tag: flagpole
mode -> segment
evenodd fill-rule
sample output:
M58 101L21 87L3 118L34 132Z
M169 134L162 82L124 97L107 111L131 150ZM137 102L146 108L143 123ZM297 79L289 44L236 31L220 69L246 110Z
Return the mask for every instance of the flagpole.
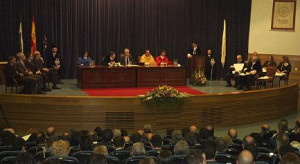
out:
M223 78L225 64L226 56L226 20L224 19L223 33L222 40L222 54L221 59L222 67L221 78Z

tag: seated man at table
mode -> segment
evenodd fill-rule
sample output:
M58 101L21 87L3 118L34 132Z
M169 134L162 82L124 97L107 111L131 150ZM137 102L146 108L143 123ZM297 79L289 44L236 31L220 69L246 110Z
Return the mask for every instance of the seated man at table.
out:
M156 63L153 57L150 52L150 50L146 49L145 52L141 57L139 62L142 63L144 63L146 65L152 65L156 64Z
M114 51L110 51L109 55L105 57L102 63L102 65L107 66L112 66L117 63L119 62L116 57L116 55Z
M282 56L282 62L278 65L277 70L279 73L285 73L285 76L281 78L287 79L285 78L288 78L291 71L291 67L292 67L289 61L289 58L286 56Z
M238 54L236 58L236 60L235 64L231 65L229 70L225 76L225 79L227 83L226 87L230 87L232 86L231 81L232 77L233 79L234 77L235 83L234 87L238 87L237 86L239 75L239 73L244 69L245 65L241 54ZM237 67L239 65L241 66L241 70L238 70L238 68L235 68L235 66Z
M156 57L156 62L158 66L164 65L162 66L167 65L172 65L173 63L166 57L166 53L165 50L161 50L160 52L160 56Z
M124 54L121 54L120 57L120 61L121 65L132 65L136 64L135 60L134 59L130 53L130 52L129 48L125 48L124 50Z
M88 52L85 50L84 50L81 57L78 58L78 60L77 64L80 65L86 66L90 66L90 64L92 60L88 55Z
M257 55L254 55L251 60L250 62L249 60L247 67L243 69L244 75L240 74L239 83L240 86L236 89L242 90L241 89L247 90L245 91L249 90L250 85L254 84L255 77L259 77L262 71L262 66L259 59Z

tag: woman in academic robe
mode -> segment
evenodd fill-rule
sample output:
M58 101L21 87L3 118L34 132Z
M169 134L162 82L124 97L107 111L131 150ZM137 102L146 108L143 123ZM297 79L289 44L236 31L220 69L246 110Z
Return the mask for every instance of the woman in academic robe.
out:
M166 57L166 53L165 50L161 50L160 52L160 56L156 57L156 63L159 65L157 66L172 65L174 64Z
M92 59L88 56L88 52L85 50L84 52L83 50L82 56L78 58L78 60L77 64L80 65L86 66L90 66L91 61Z
M285 73L285 76L282 78L284 79L288 78L291 71L291 69L292 65L290 64L289 59L287 56L282 56L282 62L278 65L277 70L277 72L281 73Z

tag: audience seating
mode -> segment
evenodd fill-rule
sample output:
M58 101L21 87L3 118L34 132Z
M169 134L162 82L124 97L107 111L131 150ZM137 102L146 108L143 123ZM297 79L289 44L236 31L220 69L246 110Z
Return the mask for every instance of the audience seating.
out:
M1 152L0 153L0 162L3 158L7 157L12 156L17 156L23 152L21 151L3 151Z
M263 162L272 163L274 158L272 155L271 157L269 153L258 153L257 158L256 157L255 163L258 162Z
M74 157L78 159L79 161L79 163L83 164L87 162L92 154L93 154L93 151L76 151L78 152L74 152L72 155L72 157Z
M152 156L133 156L135 157L131 157L127 159L126 164L139 164L139 162L141 159L148 158L153 158L156 164L157 162L157 158Z
M7 146L0 146L0 152L5 151L12 151L13 149L13 147L9 145Z
M113 156L106 156L107 164L119 164L120 162L118 158Z
M160 150L148 150L146 153L147 156L153 156L157 157L160 153Z
M58 159L61 163L62 164L80 164L78 159L74 158L75 157L71 157L67 156L69 157L48 157L45 161L57 160Z
M257 147L258 154L259 153L271 153L271 152L268 148L264 147Z
M218 163L236 163L236 160L234 156L227 154L216 154L215 159Z
M224 153L227 154L231 155L235 157L239 155L239 153L236 149L232 148L227 148Z
M51 153L49 152L45 152L45 153L42 151L38 151L35 155L35 159L40 162L42 162L49 157L51 157Z
M126 161L130 156L130 151L128 150L119 150L112 152L108 155L113 156L114 156L118 158L121 163L126 163Z
M174 154L174 145L162 145L162 150L168 150Z
M233 140L232 138L232 142L236 144L242 145L242 140L235 138Z
M0 162L2 164L14 164L17 157L18 156L11 156L3 158Z
M265 86L265 90L268 86L273 88L274 85L273 84L275 76L277 69L276 67L267 67L266 74L266 76L264 77L260 77L256 79L255 84L255 85L257 89L259 85L263 85Z
M170 161L170 163L175 164L188 164L187 157L186 155L172 155Z
M242 146L238 144L231 144L233 145L229 145L228 148L233 148L234 149L239 153L243 150Z

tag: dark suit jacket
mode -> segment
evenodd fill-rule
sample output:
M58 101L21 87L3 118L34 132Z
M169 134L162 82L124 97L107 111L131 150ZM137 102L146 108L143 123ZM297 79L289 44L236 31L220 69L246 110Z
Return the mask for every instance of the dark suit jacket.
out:
M27 67L23 65L20 61L17 61L16 65L16 69L19 74L21 73L25 75L23 76L29 75L27 71Z
M126 55L122 54L120 56L120 61L121 65L125 65L125 56ZM133 57L132 56L131 54L129 57L129 62L130 60L132 64L136 64L136 63Z
M102 65L108 66L108 65L112 60L110 59L110 55L109 55L105 57L102 63ZM116 56L114 60L113 60L115 63L119 62L116 58ZM124 60L125 60L125 59L124 58Z
M201 55L201 50L198 46L195 53L197 54L195 55ZM188 52L189 53L192 55L194 55L194 51L193 47L191 47Z
M36 74L36 73L39 69L35 63L33 62L35 61L31 61L27 59L25 62L26 65L28 69L32 72L34 73L32 74Z
M252 67L252 63L250 63L252 62L248 63L246 72L250 72L251 71L256 70L257 74L257 75L261 74L262 70L262 66L260 61L257 61Z
M53 68L54 65L55 67L55 62L56 58L58 58L60 62L60 65L62 65L62 59L60 54L58 53L56 53L55 57L54 57L52 52L48 54L47 57L47 68Z
M42 60L35 58L34 57L34 61L33 61L36 66L38 69L38 70L42 71L44 67L44 64Z
M4 69L4 73L6 81L6 83L8 86L12 86L18 81L16 80L20 78L20 77L17 72L15 68L15 66L14 66L9 63L8 63Z

